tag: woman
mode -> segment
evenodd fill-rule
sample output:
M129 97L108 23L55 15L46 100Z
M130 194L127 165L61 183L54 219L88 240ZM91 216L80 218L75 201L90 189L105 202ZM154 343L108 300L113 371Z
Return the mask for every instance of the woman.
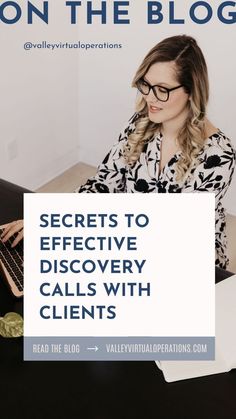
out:
M119 140L113 147L99 167L96 175L76 191L80 193L135 192L147 193L186 192L215 192L216 198L216 265L223 268L227 267L228 259L226 253L225 214L221 201L230 184L235 166L235 152L229 139L206 118L206 109L209 93L209 86L206 62L200 48L192 37L182 35L168 38L156 45L146 56L138 69L133 81L133 87L137 88L140 93L137 103L136 112L130 120L128 125L120 135ZM12 227L8 227L8 232L5 238L10 236Z

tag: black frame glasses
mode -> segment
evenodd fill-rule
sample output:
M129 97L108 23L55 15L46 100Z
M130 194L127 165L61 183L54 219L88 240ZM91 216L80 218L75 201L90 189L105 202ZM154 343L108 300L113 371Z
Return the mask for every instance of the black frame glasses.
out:
M167 102L169 98L170 92L180 88L181 87L183 87L183 85L179 85L175 87L171 88L169 88L156 84L158 85L150 85L146 80L142 79L141 79L137 81L136 86L140 93L147 96L150 92L151 89L153 93L156 98L157 99L162 102ZM166 92L167 97L166 99L162 99L158 97L158 94L155 88L159 88L159 93L163 92L161 93L165 94ZM148 90L147 92L142 89L142 86L145 86Z

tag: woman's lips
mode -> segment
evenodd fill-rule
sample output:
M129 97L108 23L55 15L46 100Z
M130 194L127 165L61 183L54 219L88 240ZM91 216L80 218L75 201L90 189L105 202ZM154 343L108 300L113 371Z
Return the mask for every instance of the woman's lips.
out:
M152 113L156 113L161 111L163 109L156 106L150 105L149 106L149 111Z

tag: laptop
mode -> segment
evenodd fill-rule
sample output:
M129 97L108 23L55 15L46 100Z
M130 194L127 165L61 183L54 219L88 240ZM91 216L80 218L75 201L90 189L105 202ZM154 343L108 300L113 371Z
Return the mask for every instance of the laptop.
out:
M23 296L23 239L13 248L11 248L11 245L16 236L15 233L5 244L0 240L0 271L1 277L3 277L7 283L8 287L9 287L11 292L15 297L19 298ZM0 226L0 237L4 230L2 226Z

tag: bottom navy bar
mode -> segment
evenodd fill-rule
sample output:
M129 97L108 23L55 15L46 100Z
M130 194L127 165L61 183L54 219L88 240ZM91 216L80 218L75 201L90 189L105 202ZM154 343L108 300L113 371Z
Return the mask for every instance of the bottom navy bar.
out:
M66 360L70 361L77 360L125 360L207 360L215 360L215 337L24 337L24 360Z

